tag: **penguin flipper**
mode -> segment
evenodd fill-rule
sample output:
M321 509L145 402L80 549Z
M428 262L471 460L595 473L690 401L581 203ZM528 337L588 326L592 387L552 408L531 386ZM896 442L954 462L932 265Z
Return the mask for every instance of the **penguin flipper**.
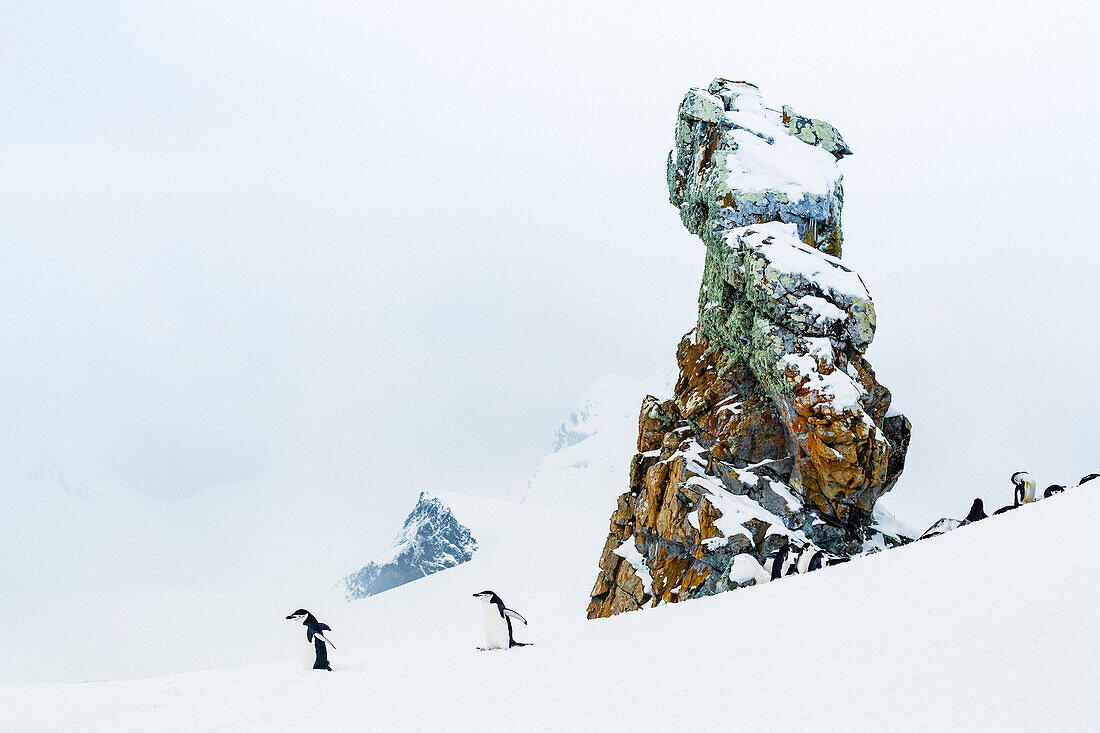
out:
M329 640L318 630L314 635L315 638L319 638L326 644L334 649L336 648L333 643Z
M514 611L510 609L505 608L503 612L505 615L515 619L519 621L525 625L527 625L526 621L521 615Z

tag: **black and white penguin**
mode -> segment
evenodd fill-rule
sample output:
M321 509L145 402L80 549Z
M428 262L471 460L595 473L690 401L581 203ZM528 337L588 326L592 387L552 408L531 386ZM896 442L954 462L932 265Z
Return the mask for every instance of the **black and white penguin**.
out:
M1078 487L1090 481L1100 478L1100 474L1092 473L1081 478L1077 485Z
M286 617L287 620L303 619L303 625L306 629L299 651L304 668L332 671L328 659L327 646L332 646L331 642L323 635L323 631L331 631L331 627L318 621L314 615L305 609L299 609Z
M1061 485L1051 485L1046 488L1043 495L1044 498L1048 498L1056 494L1063 493L1066 489L1066 487Z
M803 567L811 562L814 550L807 547L800 547L796 545L789 545L766 557L763 565L764 571L770 575L770 581L805 571Z
M790 555L788 547L784 547L766 558L763 565L764 569L769 575L771 580L775 580L780 578L789 573L789 568L793 563L790 562Z
M486 649L506 649L519 646L525 646L530 644L515 641L512 630L511 620L514 619L526 625L526 620L518 613L506 607L500 597L491 590L486 590L472 595L482 601L486 640Z
M829 563L826 555L823 551L810 547L805 547L800 552L795 565L795 569L798 574L803 574L817 570Z
M831 555L819 549L805 548L800 554L796 566L798 574L803 574L821 569L821 568L839 564L849 561L848 557Z
M1011 480L1015 486L1014 495L1018 504L1031 503L1035 501L1036 497L1036 485L1030 476L1026 471L1019 471L1012 475Z
M981 498L976 498L973 503L969 513L964 521L968 523L978 521L987 518L984 508L983 502Z
M1014 501L1013 505L1002 507L994 512L995 515L1017 508L1023 504L1030 503L1035 501L1035 483L1026 471L1018 471L1012 475L1011 480L1014 485Z

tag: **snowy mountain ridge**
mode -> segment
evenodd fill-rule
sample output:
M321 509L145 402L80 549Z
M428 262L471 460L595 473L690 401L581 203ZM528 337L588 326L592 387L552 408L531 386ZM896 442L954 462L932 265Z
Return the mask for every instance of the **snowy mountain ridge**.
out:
M573 446L595 435L602 429L612 429L617 433L621 432L622 420L631 421L637 418L637 406L646 393L670 394L677 375L675 364L668 364L648 378L639 379L613 374L602 376L589 386L567 418L557 429L551 453L556 453Z
M388 550L359 570L345 577L341 582L347 601L356 600L380 593L428 575L470 561L479 545L468 528L457 520L449 507L437 497L422 491L416 505L406 519L402 528Z
M635 447L639 404L647 394L666 395L671 393L676 376L675 364L668 364L647 378L637 379L620 375L606 375L593 382L557 431L552 452L543 458L529 483L524 502L582 512L593 511L601 514L612 508L629 469L629 459Z

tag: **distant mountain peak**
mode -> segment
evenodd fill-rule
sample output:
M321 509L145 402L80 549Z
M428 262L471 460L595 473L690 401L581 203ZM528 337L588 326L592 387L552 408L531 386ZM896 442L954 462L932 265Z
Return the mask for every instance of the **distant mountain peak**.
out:
M434 573L469 561L479 545L469 530L455 518L450 508L439 498L426 491L422 491L415 506L406 519L400 531L387 552L375 559L359 570L341 579L346 599L350 601L374 595Z

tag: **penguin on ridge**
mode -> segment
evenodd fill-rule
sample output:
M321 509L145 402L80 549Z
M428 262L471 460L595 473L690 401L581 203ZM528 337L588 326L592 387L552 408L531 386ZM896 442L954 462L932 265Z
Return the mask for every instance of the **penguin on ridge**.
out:
M1081 478L1077 485L1078 487L1086 483L1095 479L1100 478L1100 474L1095 473L1091 473Z
M803 574L817 570L829 563L824 552L820 550L811 550L811 548L805 548L800 554L796 566L798 574Z
M769 574L772 581L789 575L805 573L821 567L825 564L832 564L831 561L824 561L824 553L810 546L802 547L795 545L788 545L765 558L763 565L764 570Z
M1048 498L1056 494L1063 493L1066 489L1066 487L1062 485L1050 485L1044 492L1043 497Z
M968 523L978 521L987 518L984 508L983 502L981 498L975 498L969 513L964 521Z
M498 595L489 589L472 595L482 601L487 650L502 649L530 645L526 643L521 643L514 640L511 620L515 619L527 626L526 620L518 613L506 607Z
M822 568L848 562L851 558L840 556L829 555L822 550L815 550L810 552L808 548L800 554L797 566L797 573L802 574L818 570Z
M1029 474L1025 470L1014 473L1011 479L1016 487L1014 494L1018 496L1018 503L1021 504L1035 502L1036 485Z
M799 554L795 564L795 569L798 574L804 574L821 567L822 553L818 550L811 550L811 548L803 548Z
M770 580L775 580L780 578L793 572L797 572L796 567L796 562L790 556L789 547L784 547L766 558L763 566L765 570L770 576Z
M327 646L332 646L331 642L323 635L323 631L330 631L331 627L318 621L314 615L305 609L299 609L286 616L286 620L304 619L303 624L306 628L302 644L299 651L304 668L308 668L332 671L327 654Z
M792 574L803 574L833 565L848 562L851 558L831 555L812 546L797 548L788 546L767 557L762 565L772 581Z
M1017 508L1023 504L1030 503L1035 501L1035 484L1028 473L1025 471L1018 471L1012 475L1011 480L1014 485L1014 501L1013 505L1002 507L994 512L995 515Z

